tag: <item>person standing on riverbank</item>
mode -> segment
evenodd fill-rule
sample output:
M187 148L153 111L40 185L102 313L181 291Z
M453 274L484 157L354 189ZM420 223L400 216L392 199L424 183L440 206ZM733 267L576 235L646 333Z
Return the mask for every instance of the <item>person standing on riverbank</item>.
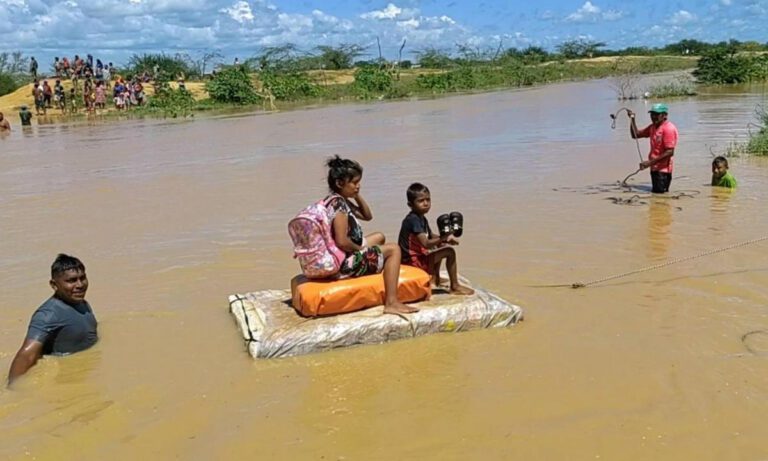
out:
M98 341L97 322L90 306L85 298L88 287L88 281L83 263L78 258L60 253L51 266L51 276L50 285L55 293L37 309L31 318L25 340L13 360L8 374L8 386L25 373L45 354L66 355L88 349Z
M639 163L640 170L650 168L651 172L652 188L653 193L667 193L671 184L673 169L673 157L678 139L678 131L675 125L668 120L668 108L666 104L656 103L650 109L651 124L642 129L638 130L634 112L627 110L630 121L630 134L632 139L645 138L650 138L650 149L648 160Z
M33 79L33 80L37 80L38 64L35 58L36 57L31 57L30 63L29 72Z

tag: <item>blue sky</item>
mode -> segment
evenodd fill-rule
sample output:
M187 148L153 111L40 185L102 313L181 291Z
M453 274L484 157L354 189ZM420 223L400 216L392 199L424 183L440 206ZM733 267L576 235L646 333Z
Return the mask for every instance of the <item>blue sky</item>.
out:
M121 64L133 53L163 51L171 53L186 51L194 57L206 50L218 50L229 60L237 56L242 60L257 53L262 47L292 43L307 51L319 45L357 44L367 46L371 57L376 54L376 36L380 38L385 56L394 59L402 39L407 39L405 55L430 46L452 52L458 43L480 48L495 48L501 39L504 47L541 46L550 50L563 41L580 38L605 42L610 49L634 46L659 46L689 37L710 42L730 39L768 41L768 0L674 0L670 1L558 0L518 1L498 0L96 0L0 0L0 34L3 38L2 51L21 50L46 62L54 56L89 53Z

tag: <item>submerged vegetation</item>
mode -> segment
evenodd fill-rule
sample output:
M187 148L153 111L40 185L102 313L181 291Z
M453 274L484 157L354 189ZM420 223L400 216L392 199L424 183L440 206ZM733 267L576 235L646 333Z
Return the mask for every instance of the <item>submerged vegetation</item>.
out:
M695 81L688 75L680 75L657 84L649 86L644 94L648 97L659 98L665 98L687 96L695 96L697 93Z
M745 155L768 156L768 110L761 106L756 106L755 113L756 123L750 124L750 130L749 139L745 142L731 142L725 149L722 155L729 157L737 157Z

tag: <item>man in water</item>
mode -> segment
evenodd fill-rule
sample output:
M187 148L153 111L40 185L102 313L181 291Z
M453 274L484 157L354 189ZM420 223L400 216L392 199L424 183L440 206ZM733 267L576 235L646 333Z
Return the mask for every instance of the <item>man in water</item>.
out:
M632 139L650 137L650 152L647 160L639 164L640 170L650 168L651 172L652 188L652 193L668 193L672 178L673 166L673 157L678 138L678 131L674 124L667 120L668 114L668 108L666 104L657 103L653 105L649 111L652 123L639 131L635 121L635 114L629 110L627 112L630 118L630 134Z
M29 111L27 106L22 104L19 114L22 126L31 126L32 113Z
M6 133L11 131L11 127L10 124L7 119L4 118L4 114L0 111L0 133Z
M32 316L24 342L12 362L8 377L8 386L25 373L45 354L66 355L87 349L98 341L97 322L90 306L84 298L88 288L88 281L83 263L75 257L63 254L59 254L51 267L51 276L50 285L54 291L54 295L43 303Z

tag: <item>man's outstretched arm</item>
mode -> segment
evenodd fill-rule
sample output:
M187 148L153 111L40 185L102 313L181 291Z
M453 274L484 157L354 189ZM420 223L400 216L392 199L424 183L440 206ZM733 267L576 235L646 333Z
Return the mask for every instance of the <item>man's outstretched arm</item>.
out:
M9 372L8 379L8 387L10 387L17 378L23 375L33 366L34 366L42 355L43 349L43 343L39 341L31 339L25 339L25 340L21 347L18 351L12 362Z

